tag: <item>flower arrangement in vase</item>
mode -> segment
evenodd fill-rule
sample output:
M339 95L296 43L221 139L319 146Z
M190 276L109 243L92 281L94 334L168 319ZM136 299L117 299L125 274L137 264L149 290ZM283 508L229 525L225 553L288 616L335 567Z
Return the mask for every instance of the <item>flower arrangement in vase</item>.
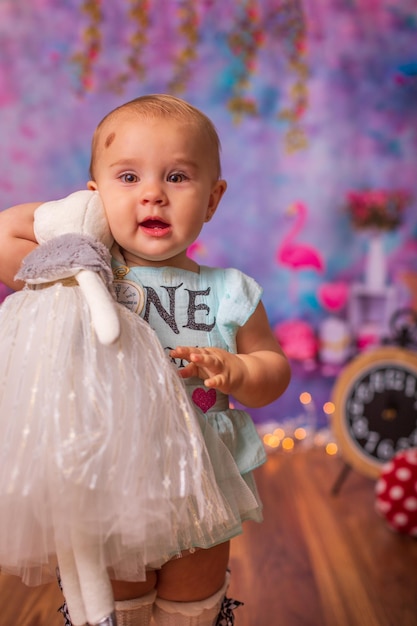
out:
M365 284L372 290L382 289L386 283L386 264L381 233L393 230L401 223L403 212L410 200L409 194L402 190L394 190L376 189L374 190L351 191L347 192L347 210L350 216L353 227L357 230L369 232L369 250L366 261L365 270Z
M375 190L351 191L347 193L347 210L350 215L353 226L358 229L374 229L386 231L395 229L401 222L402 214L410 199L409 194L402 190L388 190L379 189Z

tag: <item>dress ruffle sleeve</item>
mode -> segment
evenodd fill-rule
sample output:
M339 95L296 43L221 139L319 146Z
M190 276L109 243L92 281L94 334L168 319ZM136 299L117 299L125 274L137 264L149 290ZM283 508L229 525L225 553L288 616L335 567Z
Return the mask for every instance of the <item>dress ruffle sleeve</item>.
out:
M263 291L261 287L255 280L236 269L230 268L223 271L224 289L224 294L219 304L219 308L217 314L217 326L230 351L236 353L236 335L238 328L244 326L256 309L261 299Z

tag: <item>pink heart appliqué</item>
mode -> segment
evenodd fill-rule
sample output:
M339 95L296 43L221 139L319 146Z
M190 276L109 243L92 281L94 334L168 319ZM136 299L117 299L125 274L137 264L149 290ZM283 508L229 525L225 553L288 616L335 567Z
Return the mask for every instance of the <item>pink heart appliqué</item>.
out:
M204 413L208 411L216 402L216 389L210 389L206 390L202 388L198 388L193 391L192 396L193 401Z

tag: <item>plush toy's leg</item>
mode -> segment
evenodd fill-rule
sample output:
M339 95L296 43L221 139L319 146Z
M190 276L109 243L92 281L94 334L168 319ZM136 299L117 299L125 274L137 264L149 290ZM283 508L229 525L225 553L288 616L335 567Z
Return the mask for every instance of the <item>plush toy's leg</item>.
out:
M96 272L88 270L81 270L77 275L77 280L86 299L90 310L93 328L94 328L100 342L106 345L113 343L118 337L120 333L120 323L114 301L108 290L100 277Z
M68 608L73 626L83 626L87 621L87 617L85 612L80 583L75 560L73 552L65 551L58 551L57 555L59 567L60 583L65 594ZM64 614L67 623L67 618L64 612Z
M158 598L155 603L153 616L157 626L215 626L229 582L229 576L228 574L224 585L220 590L210 597L204 600L196 602L176 602L168 601Z
M115 612L112 613L112 614L101 620L93 625L92 623L91 626L118 626L118 622L117 621Z
M92 626L100 624L104 626L111 626L116 625L116 621L114 613L114 602L112 589L109 577L105 566L101 560L101 555L100 546L91 541L91 538L80 534L76 536L74 532L73 541L75 556L74 556L77 568L82 597L84 604L88 623ZM63 577L63 585L72 621L74 622L74 626L78 626L74 619L70 601Z
M151 591L151 592L137 599L122 601L116 601L115 605L116 609L117 625L120 626L150 626L153 606L156 596L156 591Z
M118 626L116 614L115 612L109 616L105 618L96 625L94 626ZM63 605L59 608L59 612L63 615L65 622L65 626L74 626L71 620L69 613L67 604L65 600Z

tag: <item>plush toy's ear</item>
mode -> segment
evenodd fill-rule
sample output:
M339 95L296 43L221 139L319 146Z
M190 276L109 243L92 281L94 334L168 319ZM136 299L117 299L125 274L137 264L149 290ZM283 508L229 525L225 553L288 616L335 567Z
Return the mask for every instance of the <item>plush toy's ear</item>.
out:
M113 242L112 236L107 221L103 205L97 191L82 190L73 193L60 200L47 202L39 206L35 211L34 230L38 243L42 243L59 235L70 233L77 233L91 236L100 241L110 248Z

